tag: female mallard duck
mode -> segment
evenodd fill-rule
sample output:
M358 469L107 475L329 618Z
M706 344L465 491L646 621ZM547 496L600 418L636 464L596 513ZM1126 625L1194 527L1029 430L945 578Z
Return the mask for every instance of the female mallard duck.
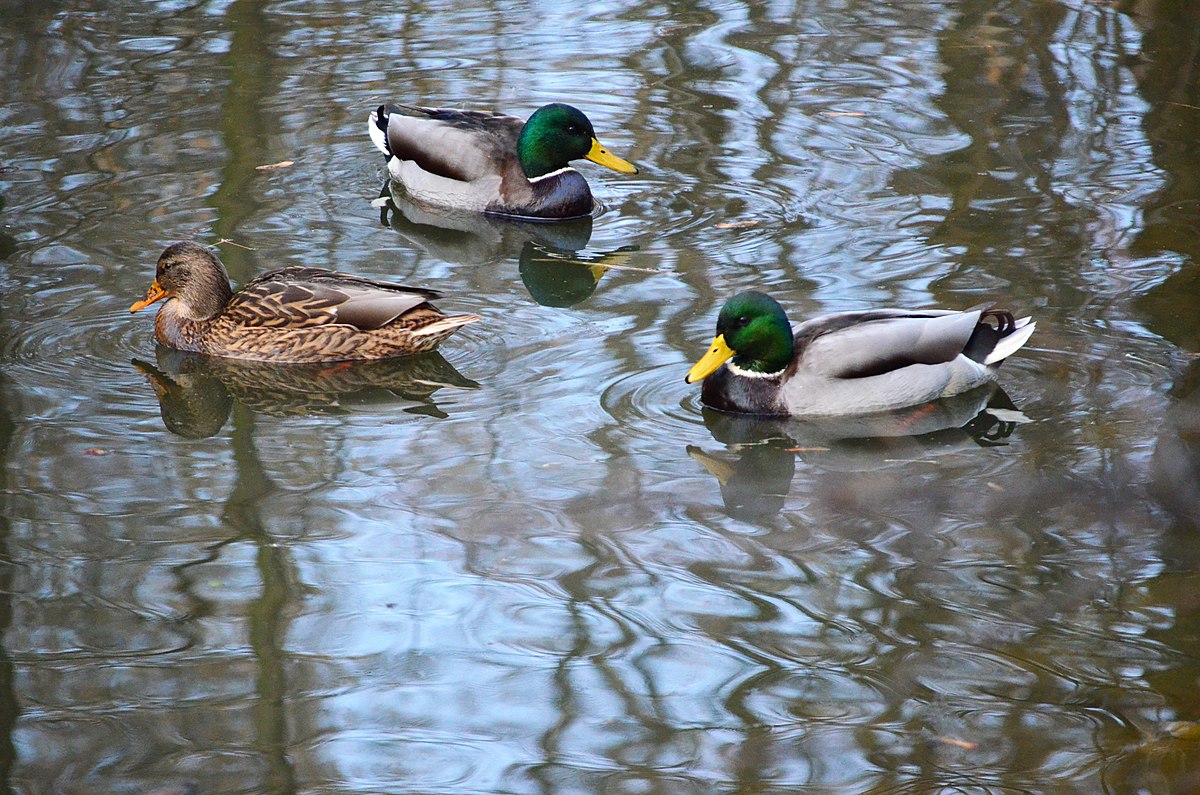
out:
M568 164L582 157L627 175L637 173L635 166L608 152L596 138L591 122L579 109L556 102L537 109L527 121L497 113L427 108L407 105L382 105L371 114L368 129L374 143L388 158L388 171L393 179L403 185L412 199L430 205L468 211L549 220L575 218L592 213L594 202L586 180Z
M167 247L158 259L155 278L144 298L130 306L134 313L166 297L155 321L155 337L163 346L228 358L285 363L305 363L381 359L430 351L462 325L482 319L476 315L445 315L427 301L440 295L434 291L375 281L319 268L287 267L261 275L233 294L227 272L217 256L193 242L180 242Z
M828 314L801 323L794 334L782 307L766 294L751 291L734 296L721 308L712 347L687 373L688 384L703 379L702 403L723 411L778 416L833 416L888 411L955 395L994 380L997 365L1024 345L1036 328L1029 318L1015 319L1009 311L977 308L963 311L884 309Z

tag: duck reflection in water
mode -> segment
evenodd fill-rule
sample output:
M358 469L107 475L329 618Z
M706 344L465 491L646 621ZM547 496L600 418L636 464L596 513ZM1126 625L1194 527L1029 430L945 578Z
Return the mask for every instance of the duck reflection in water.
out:
M1186 528L1189 535L1200 529L1200 358L1190 364L1179 376L1168 393L1172 400L1160 427L1152 460L1151 491L1168 511L1180 521L1180 527ZM1193 550L1197 546L1190 540L1179 545ZM1199 559L1200 553L1192 553Z
M1028 420L997 385L989 384L966 393L894 412L817 420L773 419L723 412L705 407L702 411L705 424L716 441L727 446L727 452L713 453L689 444L687 453L718 479L726 511L733 518L747 520L766 518L782 511L795 471L797 458L823 469L844 472L874 471L975 446L990 447L1005 445L1017 426Z
M522 281L533 299L542 306L567 307L581 303L594 293L602 277L612 269L621 269L636 247L623 247L614 251L590 255L580 254L590 240L594 220L589 216L550 224L428 207L412 202L388 181L374 204L380 209L380 222L439 260L457 264L487 265L517 260Z
M396 359L304 365L251 362L210 357L157 345L155 365L134 358L133 366L146 375L157 396L164 425L172 433L189 438L204 438L216 434L225 425L235 400L254 411L274 416L297 416L313 414L347 414L358 409L406 401L417 403L404 411L441 418L448 416L433 400L434 393L443 388L478 389L480 384L461 375L438 351Z

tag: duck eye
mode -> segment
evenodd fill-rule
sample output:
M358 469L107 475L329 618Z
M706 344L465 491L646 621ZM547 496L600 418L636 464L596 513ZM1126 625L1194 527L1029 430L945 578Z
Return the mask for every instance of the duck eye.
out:
M740 316L737 320L738 327L743 327L747 326L750 322L750 318L747 316Z

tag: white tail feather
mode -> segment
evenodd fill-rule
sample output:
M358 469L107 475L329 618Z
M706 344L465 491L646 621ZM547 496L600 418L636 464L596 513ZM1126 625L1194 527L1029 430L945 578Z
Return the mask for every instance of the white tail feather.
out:
M1031 322L1031 318L1027 317L1015 321L1015 331L999 340L993 350L985 359L984 364L989 365L998 364L1019 350L1029 339L1036 328L1036 322Z
M368 122L368 132L372 141L381 152L386 155L391 156L387 144L385 131L379 127L378 110L371 112Z

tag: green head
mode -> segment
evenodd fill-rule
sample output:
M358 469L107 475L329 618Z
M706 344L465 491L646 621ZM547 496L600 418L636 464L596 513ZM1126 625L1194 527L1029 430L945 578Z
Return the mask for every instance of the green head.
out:
M784 370L791 361L794 344L791 326L783 310L775 300L761 292L749 291L737 295L727 301L719 314L716 329L717 333L709 350L690 370L686 379L689 384L709 376L730 358L737 367L747 371L762 373L775 373Z
M582 112L572 106L560 103L553 103L541 107L531 115L522 128L517 144L519 160L527 177L532 179L566 167L573 159L586 158L622 173L637 173L637 169L626 161L609 153L596 138L592 123Z

